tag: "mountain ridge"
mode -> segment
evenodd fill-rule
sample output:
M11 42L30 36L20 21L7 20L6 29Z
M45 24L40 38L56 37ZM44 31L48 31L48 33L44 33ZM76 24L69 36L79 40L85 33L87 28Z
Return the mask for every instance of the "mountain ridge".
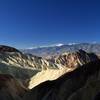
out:
M98 95L99 80L98 81L100 74L99 76L100 66L100 60L96 54L92 53L85 52L84 50L80 49L78 51L70 52L65 52L47 59L42 57L35 56L31 54L26 54L14 48L5 46L1 46L0 59L0 75L1 81L0 94L0 98L2 98L5 100L25 100L29 99L38 100L64 100L68 99L69 100L81 100L79 99L72 99L75 98L79 98L78 93L84 98L83 94L82 93L89 91L90 95L91 95L90 89L92 89L94 94L96 94L92 96ZM91 84L94 84L95 88L94 87L93 89ZM8 75L10 74L11 76ZM11 92L13 91L14 93ZM86 99L89 100L91 99Z
M49 80L53 80L57 78L65 73L66 73L75 69L80 66L89 62L96 59L94 55L92 58L90 54L85 52L86 51L79 50L76 52L67 52L63 54L59 55L49 59L46 59L42 57L35 56L31 54L26 54L21 52L16 49L13 50L12 47L10 47L2 46L2 52L0 52L0 63L1 67L0 68L0 73L3 73L10 74L23 81L24 78L24 80L29 79L29 86L27 87L31 88L35 86L44 81ZM42 77L42 81L40 78L38 77ZM93 58L95 59L90 59ZM48 76L50 77L45 77Z
M39 84L39 85L32 89L31 90L31 91L25 94L24 99L24 100L28 100L26 99L30 98L30 100L96 100L96 95L100 92L99 88L100 89L99 85L100 85L99 79L100 75L99 77L100 71L100 60L96 60L98 61L94 61L84 65L82 67L78 68L71 72L65 74L56 80L52 81L47 81L43 83ZM98 84L96 83L99 82Z
M46 47L31 49L26 49L20 50L24 53L28 53L38 56L46 58L48 58L52 56L55 56L61 54L65 52L72 52L76 51L80 49L85 50L87 52L92 52L98 54L100 54L100 44L98 43L73 43L75 44L68 45L56 46L50 47Z

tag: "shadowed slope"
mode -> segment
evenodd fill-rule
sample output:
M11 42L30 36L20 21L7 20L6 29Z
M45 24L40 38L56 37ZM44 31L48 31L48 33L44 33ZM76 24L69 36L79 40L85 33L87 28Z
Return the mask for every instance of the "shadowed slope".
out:
M94 61L98 60L98 58L95 54L91 53L88 53L82 50L78 50L77 52L69 53L65 53L59 56L52 59L51 61L57 65L61 67L59 67L60 69L61 70L56 69L58 70L48 70L37 73L37 75L33 76L30 80L29 84L29 88L31 89L37 85L47 80L54 80L61 76L62 75L71 71L75 70L76 68L88 63Z
M28 91L28 89L27 89L17 80L12 76L7 74L0 74L0 100L21 100L21 98L26 91Z
M100 68L100 62L98 59L97 61L91 62L82 66L82 67L77 68L77 69L62 76L56 80L52 81L47 81L43 83L42 83L36 87L31 90L30 92L25 95L23 100L28 100L26 99L30 98L30 100L67 100L70 96L71 98L71 95L86 85L87 82L90 81L98 80ZM76 99L70 99L73 100L78 100ZM79 99L82 100L84 99ZM89 100L88 98L87 100Z

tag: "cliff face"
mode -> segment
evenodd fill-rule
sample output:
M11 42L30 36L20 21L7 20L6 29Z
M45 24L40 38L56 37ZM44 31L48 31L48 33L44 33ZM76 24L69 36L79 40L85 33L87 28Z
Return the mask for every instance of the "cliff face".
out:
M78 51L70 53L64 53L58 56L54 57L54 61L56 64L60 64L61 66L65 66L70 68L75 67L77 67L83 65L92 61L94 61L98 59L98 58L95 54L91 53L88 53L82 50L78 50Z
M56 80L52 81L47 81L43 83L42 83L34 88L29 92L24 95L23 100L28 100L26 99L35 100L96 100L96 98L98 98L100 91L100 79L99 81L100 77L100 60L96 61L94 61L84 65L81 67L77 68L77 69L62 76Z

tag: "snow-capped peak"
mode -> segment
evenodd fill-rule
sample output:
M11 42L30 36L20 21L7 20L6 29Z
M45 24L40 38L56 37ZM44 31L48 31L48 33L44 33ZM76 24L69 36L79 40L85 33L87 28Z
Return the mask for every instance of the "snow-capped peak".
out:
M58 43L60 44L55 45L59 47L65 45L61 43Z
M43 46L33 47L27 48L30 49L34 49L47 47L55 47L55 46L59 47L65 45L61 43L57 44L47 45Z

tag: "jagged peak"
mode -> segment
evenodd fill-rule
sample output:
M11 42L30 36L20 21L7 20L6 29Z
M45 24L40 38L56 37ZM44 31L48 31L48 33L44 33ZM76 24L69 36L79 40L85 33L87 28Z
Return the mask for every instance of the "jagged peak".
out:
M78 67L79 66L87 63L98 59L97 55L96 55L93 53L88 53L85 51L81 49L80 50L73 52L66 52L61 54L54 58L55 62L59 64L62 64L63 66L70 67Z

